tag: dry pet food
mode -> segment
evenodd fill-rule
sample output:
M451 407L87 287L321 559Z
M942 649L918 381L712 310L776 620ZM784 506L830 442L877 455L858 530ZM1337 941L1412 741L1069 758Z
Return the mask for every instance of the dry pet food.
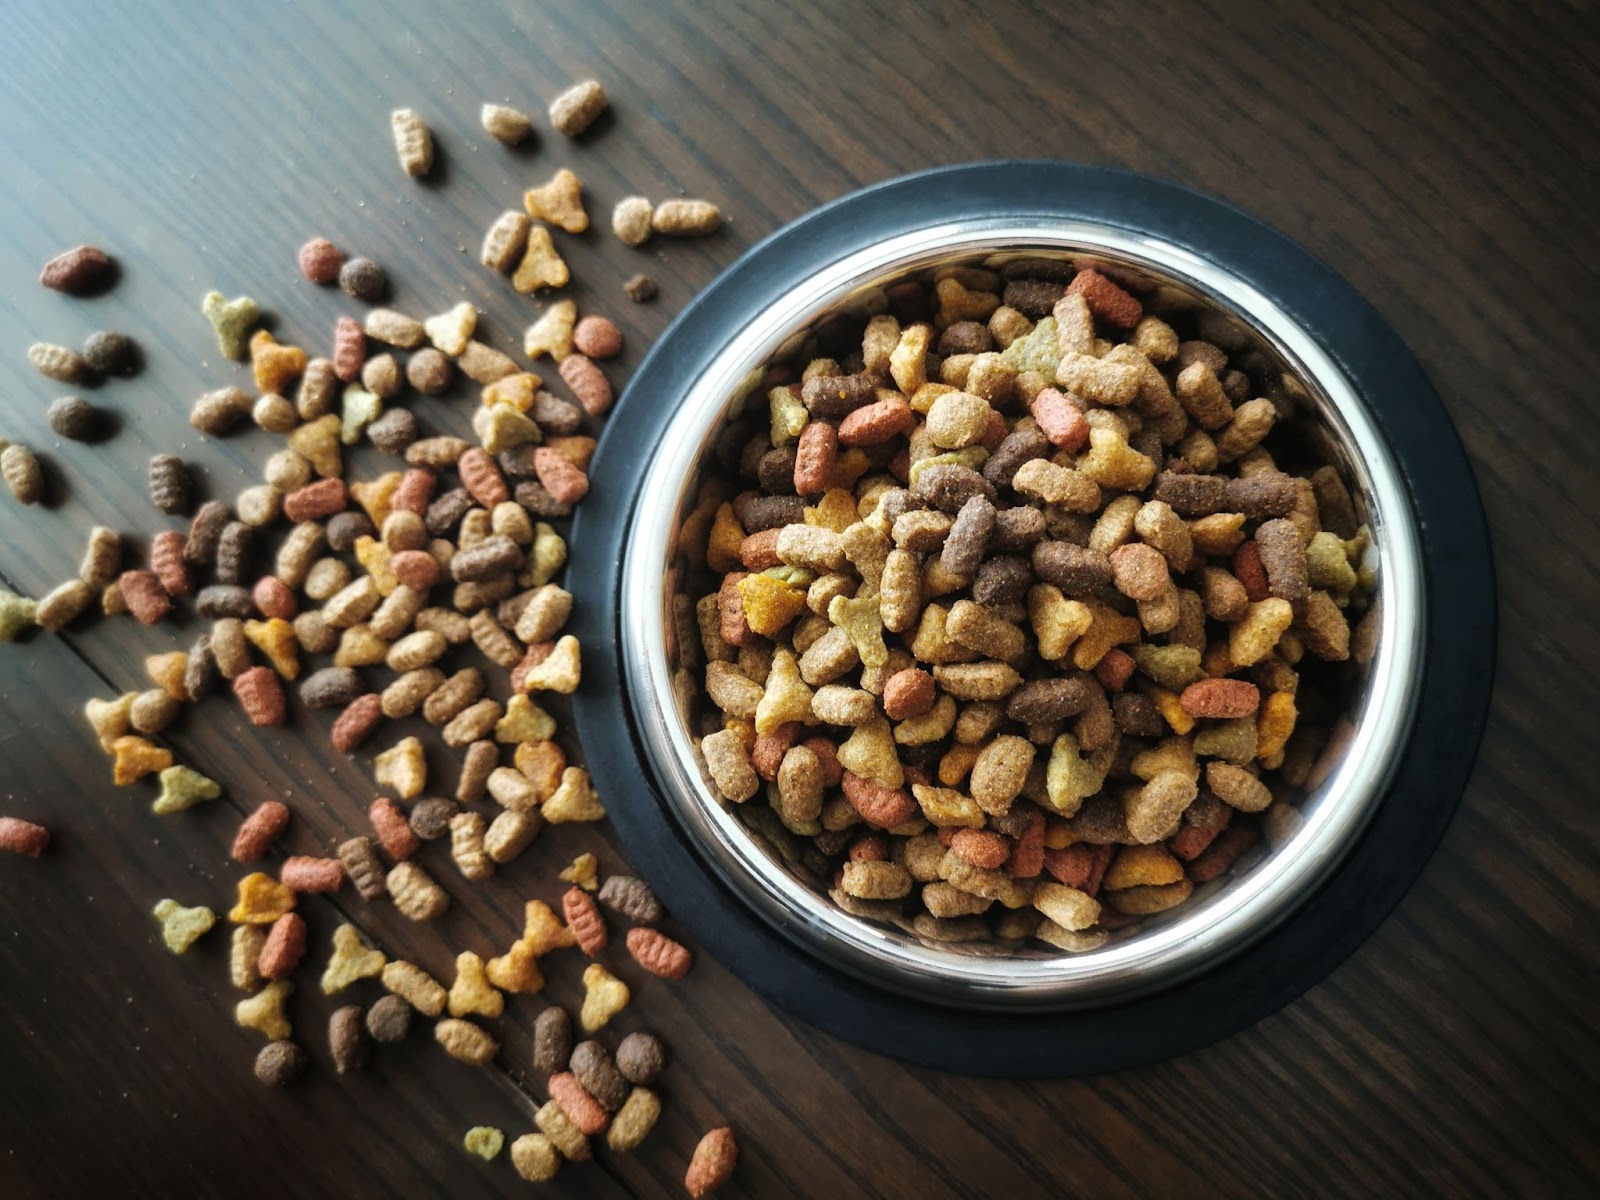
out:
M1277 428L1294 386L1256 355L1201 340L1211 325L1186 313L1146 313L1144 299L1101 271L1015 264L1002 273L976 268L894 288L890 309L848 328L841 322L768 372L765 394L724 437L726 473L707 479L684 572L698 583L677 602L694 617L681 656L703 686L699 746L710 785L847 911L894 922L927 939L975 938L1010 945L1034 936L1064 951L1083 950L1184 899L1225 862L1203 814L1233 811L1239 839L1257 836L1267 810L1292 811L1292 784L1277 774L1300 711L1346 689L1351 620L1368 608L1371 577L1359 573L1364 542L1321 530L1322 507L1299 439ZM640 965L669 977L688 966L688 952L655 929L633 928L626 939ZM689 225L693 202L670 201L655 210L677 212ZM1150 853L1161 855L1160 873L1134 872Z
M114 262L103 250L89 245L81 245L56 256L48 261L41 272L39 281L43 286L77 296L89 295L102 290L113 281L116 272Z
M690 1196L698 1198L709 1194L725 1184L731 1175L737 1162L738 1150L731 1128L724 1126L707 1132L701 1139L694 1150L685 1178L684 1185Z

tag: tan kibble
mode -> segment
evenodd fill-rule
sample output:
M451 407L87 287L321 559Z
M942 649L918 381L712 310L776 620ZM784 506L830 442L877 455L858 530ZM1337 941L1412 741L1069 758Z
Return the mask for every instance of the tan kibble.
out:
M500 215L485 232L480 251L480 261L486 266L503 274L511 271L520 260L526 248L528 236L532 226L531 220L524 212L509 210Z
M572 234L583 233L589 227L589 218L583 207L581 192L582 185L578 175L566 168L560 168L546 184L527 190L524 195L524 205L530 217L546 222Z
M608 101L603 87L598 81L590 80L578 84L560 94L550 105L549 114L552 126L559 132L568 137L576 137L583 133L600 115L607 107Z
M709 201L690 199L665 200L657 205L652 216L651 228L653 232L667 236L706 236L720 228L721 214L719 207Z
M531 118L516 108L500 104L484 103L480 111L480 122L483 129L497 140L507 145L518 145L530 134L532 126Z
M612 213L612 229L618 239L628 246L635 247L645 244L651 234L654 207L650 200L643 196L628 196L617 202Z
M432 169L434 153L432 134L420 115L414 109L402 108L391 112L391 125L396 151L403 170L412 178L420 178L428 174Z

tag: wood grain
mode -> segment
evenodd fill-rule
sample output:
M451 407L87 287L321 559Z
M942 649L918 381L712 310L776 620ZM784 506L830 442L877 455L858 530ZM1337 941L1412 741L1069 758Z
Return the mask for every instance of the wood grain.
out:
M1130 166L1216 193L1273 223L1337 266L1395 324L1430 372L1473 459L1495 535L1503 630L1492 724L1459 819L1397 915L1349 962L1293 1006L1226 1042L1165 1064L1096 1079L1016 1085L915 1070L834 1041L765 1006L706 955L681 986L642 979L622 1025L659 1030L673 1051L664 1119L640 1153L564 1170L546 1195L673 1196L700 1131L731 1120L744 1147L734 1196L1573 1195L1600 1176L1600 950L1600 817L1596 817L1600 491L1592 465L1599 258L1589 198L1600 141L1600 25L1592 6L1209 4L864 3L502 4L57 5L18 0L0 42L0 91L8 126L0 208L0 435L43 449L51 463L51 503L37 510L0 501L0 583L37 595L74 571L86 527L105 522L141 540L169 525L144 497L145 460L171 448L199 467L205 494L228 496L255 479L275 440L258 432L206 441L186 425L193 397L240 375L219 357L197 303L207 289L256 295L283 337L319 347L350 302L298 279L293 249L317 233L387 265L402 309L425 314L471 298L506 350L538 308L475 263L482 228L562 164L582 175L599 229L564 241L581 309L612 313L628 335L619 382L673 313L743 249L786 221L861 184L948 161L1051 155ZM461 1068L415 1034L358 1078L333 1078L320 1029L330 1005L307 979L291 1008L319 1068L291 1094L267 1094L248 1077L255 1037L231 1024L222 936L172 960L147 912L161 895L226 907L234 875L225 853L238 816L274 794L297 809L288 850L321 853L364 819L367 764L326 750L327 715L295 711L290 730L259 735L221 698L188 713L169 739L181 756L224 781L225 800L175 820L152 817L141 793L116 788L78 713L84 699L139 685L144 653L188 644L196 629L111 621L0 648L0 806L57 830L49 858L0 861L0 1195L416 1195L526 1192L504 1161L482 1166L457 1148L470 1124L526 1131L540 1082L527 1070L533 1001L513 1003L496 1069ZM419 928L348 898L307 906L318 954L342 914L447 979L455 949L498 950L515 932L523 898L558 896L553 872L585 848L614 870L626 860L603 830L556 829L485 888L438 870L457 902L444 922ZM93 446L59 442L43 422L58 387L28 372L21 351L35 339L73 343L98 327L125 329L145 345L147 370L84 393L116 415L116 436ZM569 81L604 79L615 112L579 142L542 130L530 147L508 152L477 128L478 104L499 99L537 111ZM631 192L716 198L730 219L717 238L625 250L604 229L611 202ZM125 270L107 297L74 302L33 283L45 257L84 240L106 246ZM388 110L418 107L436 131L442 169L421 186L403 178L388 140ZM414 406L429 428L465 428L463 394ZM629 305L620 283L642 269L663 285L654 305ZM578 969L552 970L549 999L574 1003Z

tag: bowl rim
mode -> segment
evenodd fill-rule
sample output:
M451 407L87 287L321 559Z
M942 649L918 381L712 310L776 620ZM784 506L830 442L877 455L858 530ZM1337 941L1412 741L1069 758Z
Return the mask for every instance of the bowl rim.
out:
M642 475L621 565L622 653L626 685L639 698L638 735L657 768L668 807L713 870L783 937L874 984L967 1007L1057 1007L1125 997L1176 983L1258 939L1299 905L1349 848L1380 803L1411 725L1426 607L1418 534L1397 466L1356 389L1330 356L1277 305L1234 273L1181 247L1108 224L1011 216L945 221L908 230L820 265L813 276L752 314L693 379ZM1245 871L1139 931L1083 953L974 953L932 945L902 931L848 913L789 871L709 785L692 740L675 710L667 634L676 525L696 486L705 455L746 381L818 314L871 286L885 285L946 259L998 254L1097 257L1192 288L1259 332L1310 391L1357 474L1356 489L1367 498L1379 581L1380 634L1342 759L1307 799L1300 828Z
M930 212L1107 218L1223 259L1280 303L1319 339L1362 390L1402 467L1422 529L1429 605L1417 723L1390 792L1368 830L1320 891L1259 943L1183 985L1114 1005L1038 1013L978 1014L873 988L789 946L721 886L668 818L633 731L631 701L623 691L615 572L634 492L626 486L596 488L573 523L569 584L580 597L570 626L587 648L584 680L573 699L577 734L631 860L699 943L763 995L826 1031L911 1061L985 1075L1033 1077L1088 1073L1150 1061L1212 1042L1272 1012L1327 973L1375 929L1421 871L1459 801L1488 710L1496 635L1492 563L1481 503L1461 444L1426 376L1395 332L1336 272L1283 235L1227 204L1175 184L1117 169L1052 160L965 163L891 179L813 210L750 249L682 312L645 357L608 422L592 463L597 478L627 479L656 443L666 413L655 397L675 392L696 371L708 335L812 266L816 244L867 244Z

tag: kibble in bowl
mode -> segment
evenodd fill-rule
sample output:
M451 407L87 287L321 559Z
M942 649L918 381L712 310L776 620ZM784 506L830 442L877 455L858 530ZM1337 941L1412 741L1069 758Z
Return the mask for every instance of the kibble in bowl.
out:
M929 227L829 263L767 310L750 314L683 400L643 473L621 578L623 665L643 736L676 818L714 871L774 927L837 967L891 988L973 1005L1064 1006L1147 990L1205 969L1280 921L1338 861L1376 807L1409 727L1422 606L1416 531L1397 470L1350 383L1284 310L1214 263L1111 226L1014 220Z

